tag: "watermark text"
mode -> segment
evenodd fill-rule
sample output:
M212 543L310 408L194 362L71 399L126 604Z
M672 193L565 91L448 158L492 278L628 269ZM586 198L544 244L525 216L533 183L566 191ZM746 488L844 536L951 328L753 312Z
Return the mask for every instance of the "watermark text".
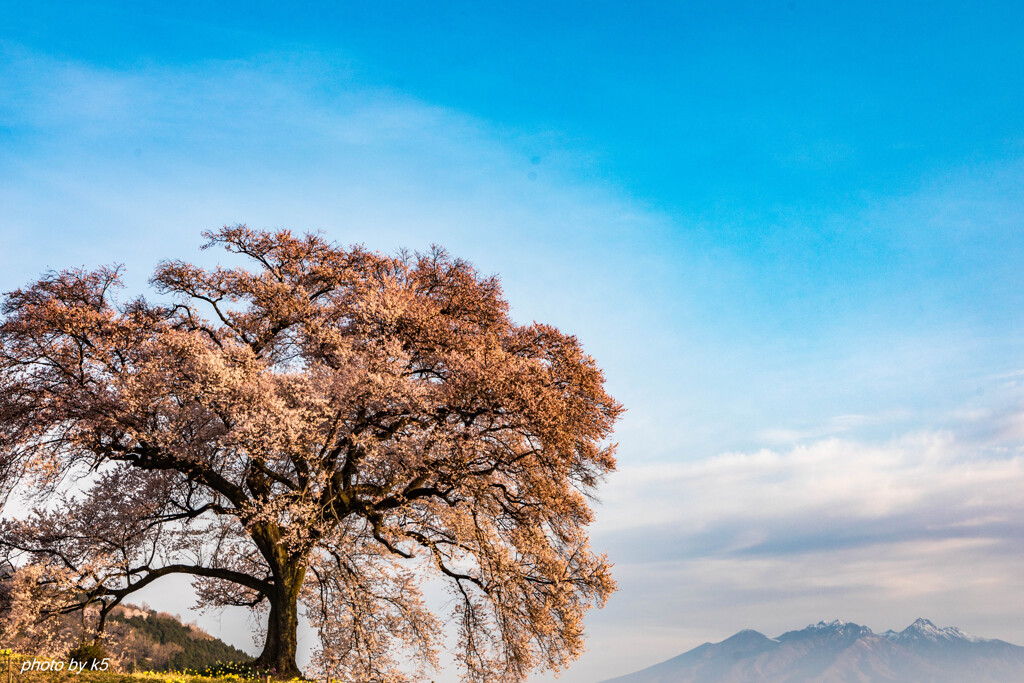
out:
M106 671L109 667L109 659L105 658L101 660L79 661L72 659L66 662L60 660L32 658L34 659L22 661L20 673L39 672L53 672L64 671L77 674L86 670L95 671Z

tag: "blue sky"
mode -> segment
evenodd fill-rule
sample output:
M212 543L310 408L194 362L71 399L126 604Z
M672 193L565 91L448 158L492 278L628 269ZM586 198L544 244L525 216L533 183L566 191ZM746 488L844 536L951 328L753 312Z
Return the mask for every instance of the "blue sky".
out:
M618 432L621 470L607 484L593 539L615 559L621 592L589 621L592 649L562 680L580 682L629 671L749 626L772 634L822 619L853 618L880 630L905 626L918 616L1022 644L1024 505L1014 499L1024 481L1024 325L1021 320L1024 197L1024 8L1021 4L793 2L757 3L518 3L513 5L382 3L355 5L203 4L0 3L0 290L16 288L49 267L124 262L136 290L160 258L215 259L197 251L200 230L241 222L260 228L320 229L333 239L389 251L438 243L501 277L517 319L549 322L578 335L606 371L612 392L630 409ZM228 615L224 633L245 641Z

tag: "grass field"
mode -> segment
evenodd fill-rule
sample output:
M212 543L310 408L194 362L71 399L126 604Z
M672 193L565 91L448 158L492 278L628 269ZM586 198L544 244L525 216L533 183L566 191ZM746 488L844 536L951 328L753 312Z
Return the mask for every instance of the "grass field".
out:
M216 678L179 673L159 673L153 672L139 673L91 672L78 673L60 672L33 672L21 673L14 671L11 677L11 683L150 683L223 683L227 681L239 681L244 680L236 675L230 674ZM4 677L0 679L0 683L7 683L6 671Z
M12 670L9 678L5 667L0 676L0 683L61 683L224 683L230 681L238 682L257 679L244 679L234 673L215 677L202 676L185 673L169 672L139 672L135 673L95 672L71 673L67 672L32 672L20 673L16 670Z
M59 671L22 671L25 663L33 660L16 655L5 657L0 650L0 683L225 683L229 682L248 683L267 680L266 674L257 674L241 665L225 665L218 668L222 669L216 676L202 675L193 672L145 672L125 673L110 671L91 671L73 672L65 670ZM292 679L297 683L301 679Z

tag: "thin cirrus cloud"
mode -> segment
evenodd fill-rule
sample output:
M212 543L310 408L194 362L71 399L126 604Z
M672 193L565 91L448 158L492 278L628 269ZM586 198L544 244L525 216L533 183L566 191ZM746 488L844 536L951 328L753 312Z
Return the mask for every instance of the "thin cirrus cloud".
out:
M501 272L519 318L578 324L577 303L594 297L635 312L659 303L670 309L676 300L653 281L672 264L661 249L671 230L666 217L637 205L601 179L581 180L592 161L554 132L509 130L390 90L360 83L345 67L309 56L299 65L276 57L204 64L189 70L150 66L121 71L60 60L8 47L0 75L13 105L0 113L13 143L0 152L0 168L9 180L0 190L6 212L0 235L9 248L0 255L1 284L7 289L37 275L41 267L126 261L131 284L143 289L146 274L160 257L195 257L201 230L243 221L259 228L320 229L340 242L359 242L388 252L398 247L425 249L434 241L475 262L485 272ZM613 266L615 277L641 285L644 291L620 287L609 276Z

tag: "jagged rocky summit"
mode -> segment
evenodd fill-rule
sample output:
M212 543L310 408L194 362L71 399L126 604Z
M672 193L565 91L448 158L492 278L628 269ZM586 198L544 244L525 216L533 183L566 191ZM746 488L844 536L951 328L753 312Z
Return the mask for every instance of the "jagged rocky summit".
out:
M1024 648L1003 641L980 638L966 634L956 627L940 628L927 619L919 619L902 631L876 634L868 627L844 621L821 622L771 639L754 630L744 630L719 643L706 643L674 658L635 673L609 680L604 683L867 683L884 682L917 683L1005 683L1024 680Z

